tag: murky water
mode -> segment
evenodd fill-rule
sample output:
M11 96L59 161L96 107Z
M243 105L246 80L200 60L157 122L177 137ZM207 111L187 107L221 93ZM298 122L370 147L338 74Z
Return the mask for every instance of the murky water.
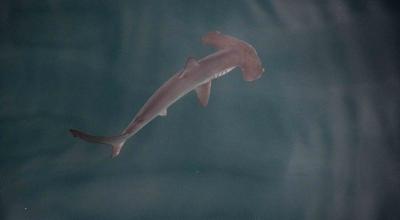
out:
M333 0L321 2L309 0L295 1L221 1L217 3L202 1L57 1L3 1L0 10L0 219L364 219L400 219L400 212L396 205L400 202L399 122L400 104L397 9L382 1L353 1ZM147 99L162 83L183 66L188 56L199 58L215 51L201 44L200 37L214 29L250 42L257 50L266 68L266 74L254 83L243 82L239 69L213 82L208 108L201 108L192 92L169 109L167 117L155 120L127 142L119 158L111 159L109 147L90 144L71 138L68 128L77 128L97 134L115 134L124 128Z

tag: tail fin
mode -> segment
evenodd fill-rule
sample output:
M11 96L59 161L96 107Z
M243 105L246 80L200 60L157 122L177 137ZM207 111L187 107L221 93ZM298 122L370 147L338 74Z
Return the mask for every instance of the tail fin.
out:
M127 138L127 136L126 135L112 136L108 137L100 136L96 136L90 135L80 131L72 129L70 129L71 134L75 137L77 137L88 142L94 143L107 144L112 146L112 156L113 158L119 155L120 151L124 144Z

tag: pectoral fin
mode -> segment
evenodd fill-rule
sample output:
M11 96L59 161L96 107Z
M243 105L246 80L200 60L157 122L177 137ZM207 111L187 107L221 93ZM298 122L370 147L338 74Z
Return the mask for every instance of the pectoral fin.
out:
M167 109L163 109L159 114L159 116L167 116Z
M201 85L196 88L196 93L199 101L202 106L205 107L207 106L209 100L211 85L211 80Z

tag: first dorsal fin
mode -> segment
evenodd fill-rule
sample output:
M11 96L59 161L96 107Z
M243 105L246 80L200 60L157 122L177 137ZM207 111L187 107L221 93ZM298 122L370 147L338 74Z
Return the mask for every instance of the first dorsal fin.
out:
M197 67L199 64L194 57L189 57L186 62L185 65L184 69L182 71L179 76L179 78L185 77L184 76L184 75L195 67Z
M188 57L186 62L185 65L185 69L192 68L199 65L195 58L193 57Z
M199 101L202 106L205 107L208 105L209 98L210 94L211 84L211 80L201 85L196 88L196 93Z

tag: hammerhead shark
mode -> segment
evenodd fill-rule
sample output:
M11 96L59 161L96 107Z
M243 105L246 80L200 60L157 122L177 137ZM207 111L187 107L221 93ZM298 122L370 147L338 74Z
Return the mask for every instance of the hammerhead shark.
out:
M231 36L225 35L216 31L207 33L202 39L203 44L214 46L218 51L198 60L190 56L186 62L184 68L174 75L159 88L148 100L121 134L114 136L95 136L73 129L69 129L73 136L94 143L107 144L112 146L112 158L118 156L123 146L127 139L134 135L148 123L158 116L166 116L168 107L174 103L179 99L191 91L195 89L199 101L202 106L207 106L209 100L211 85L211 81L224 75L231 71L238 66L241 69L244 81L253 81L259 79L264 71L260 60L255 49L249 44Z

